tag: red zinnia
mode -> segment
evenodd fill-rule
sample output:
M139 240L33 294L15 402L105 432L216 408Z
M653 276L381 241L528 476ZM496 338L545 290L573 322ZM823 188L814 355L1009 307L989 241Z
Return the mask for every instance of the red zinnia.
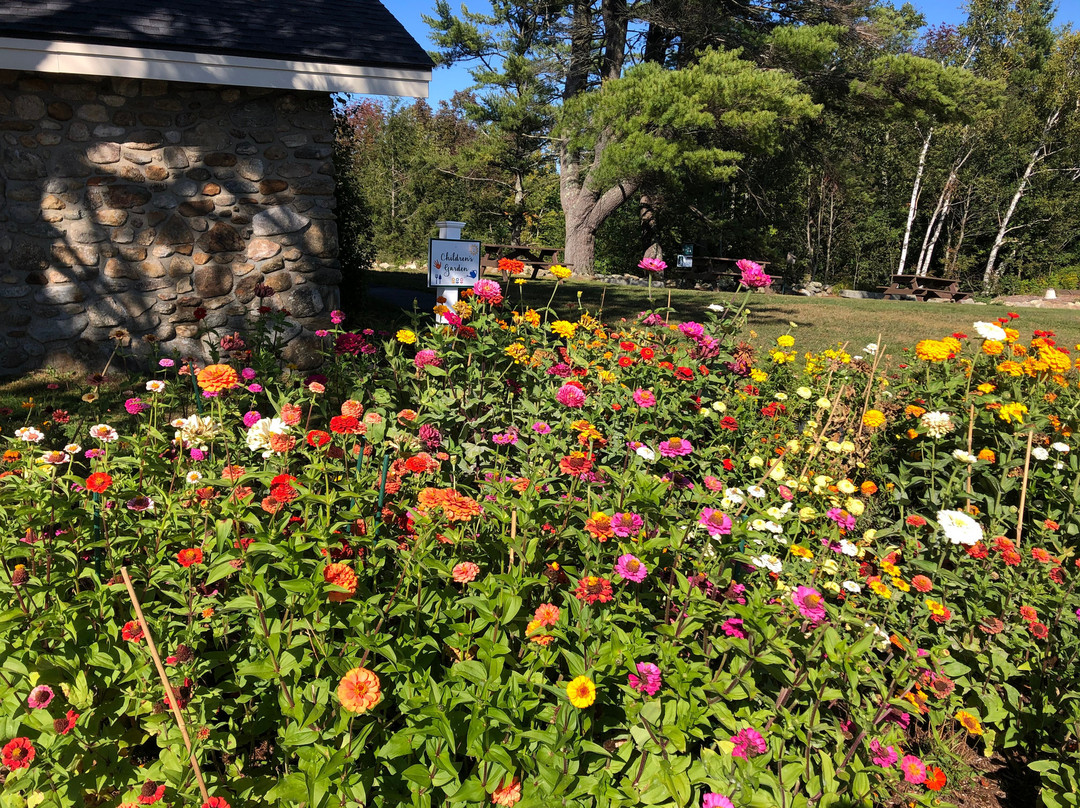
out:
M122 626L121 635L123 639L132 642L140 642L144 635L141 628L137 621L129 621Z
M166 788L165 784L156 785L152 780L147 780L142 787L138 800L139 804L147 805L154 804L163 798Z
M222 797L211 797L202 804L201 808L231 808L230 804Z
M336 416L331 419L330 426L331 431L337 434L355 434L359 431L360 423L358 419L352 416Z
M36 750L28 738L24 737L17 737L7 743L2 750L2 760L4 765L12 770L27 768L33 760L36 754Z
M65 717L57 718L54 722L54 728L59 734L64 735L68 734L72 728L74 728L80 715L69 709Z
M928 592L933 588L932 581L927 577L923 575L917 575L912 578L911 583L916 590L923 593Z
M287 483L282 483L272 487L270 493L275 500L283 504L289 503L298 496L297 490Z
M588 576L581 579L575 591L576 598L591 605L598 601L604 603L613 600L611 582L607 579L595 576Z
M1002 554L1002 558L1005 564L1009 566L1017 566L1021 564L1022 558L1019 553L1012 549L1007 549Z
M909 515L905 520L906 525L913 527L922 527L926 525L927 521L924 517L917 515Z
M923 784L929 789L933 791L939 791L944 787L947 781L946 775L940 768L931 766L927 768L926 777Z
M987 547L982 542L978 542L974 545L966 548L965 552L971 557L977 559L983 559L988 557L989 551Z
M686 380L693 378L693 371L690 367L680 366L675 369L675 377Z
M312 430L307 433L306 441L311 447L318 448L328 443L331 439L330 434L322 430ZM215 800L219 798L211 798Z
M720 428L730 431L735 431L738 427L736 419L730 416L726 416L720 420L719 424Z
M589 472L592 467L593 455L580 452L573 452L569 455L564 457L560 460L559 467L562 472L571 476L579 477Z
M178 562L184 567L189 567L196 564L201 564L203 561L203 551L199 548L186 548L178 552L177 557Z
M1045 639L1048 635L1048 627L1040 622L1031 622L1028 626L1030 632L1036 637L1040 639Z
M103 493L111 486L113 479L109 474L101 472L95 472L88 477L86 481L86 488L95 493Z
M640 352L641 357L643 360L647 360L652 359L655 355L655 351L651 348L643 347Z
M1032 558L1037 561L1043 563L1050 563L1052 559L1048 551L1042 548L1032 548L1031 553Z

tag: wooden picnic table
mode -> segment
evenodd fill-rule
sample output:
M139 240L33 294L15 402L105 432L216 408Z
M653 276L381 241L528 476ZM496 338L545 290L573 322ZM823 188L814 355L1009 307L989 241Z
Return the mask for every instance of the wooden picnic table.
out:
M507 258L520 261L533 270L531 276L534 280L541 269L549 269L553 266L560 264L559 259L564 247L533 247L525 245L493 244L484 244L481 265L482 271L493 269L498 270L498 263L501 258Z
M971 297L969 292L961 291L959 287L960 282L956 280L932 276L908 274L897 274L892 276L891 284L883 289L883 295L885 299L896 299L902 296L914 296L918 301L925 302L930 299L946 299L956 303Z

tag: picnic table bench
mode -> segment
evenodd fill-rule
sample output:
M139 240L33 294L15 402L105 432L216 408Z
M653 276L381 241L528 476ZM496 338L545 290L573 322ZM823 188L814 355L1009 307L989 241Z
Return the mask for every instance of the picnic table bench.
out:
M498 263L501 258L507 258L520 261L532 269L532 279L536 279L540 269L549 269L553 266L560 264L560 256L563 251L563 247L532 247L525 245L491 244L484 244L481 262L481 267L483 274L492 269L498 271Z
M739 259L704 256L694 256L693 261L693 266L689 268L669 267L667 271L678 286L683 289L688 286L692 288L698 283L704 283L719 290L722 281L733 281L736 287L742 276L741 271L734 271L726 267L736 264ZM766 261L754 261L764 268L768 266L770 262Z
M971 297L971 293L959 290L960 283L958 280L929 276L922 276L911 274L898 274L892 276L891 284L883 289L883 295L885 299L897 299L903 296L914 296L918 301L925 302L930 299L946 299L956 303Z

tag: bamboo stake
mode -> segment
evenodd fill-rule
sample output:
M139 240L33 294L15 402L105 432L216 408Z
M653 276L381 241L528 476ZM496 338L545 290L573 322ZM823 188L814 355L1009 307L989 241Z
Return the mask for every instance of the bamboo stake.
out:
M878 346L874 356L874 360L864 393L862 411L860 415L858 428L856 436L856 441L861 436L864 425L862 420L866 413L868 407L873 384L880 359L883 353L881 340L883 332L879 332L876 344Z
M1021 540L1022 530L1026 499L1026 493L1028 485L1030 462L1033 441L1034 429L1028 431L1028 436L1024 466L1022 485L1019 507L1016 536L1016 542L1017 548L1019 551Z
M149 628L147 624L127 570L125 566L121 566L120 571L130 599L132 603L141 629L147 641L148 649L152 658L169 702L170 707L177 721L184 742L188 752L191 765L204 802L208 802L210 798L197 760L194 754L184 718L180 710L176 695L168 679Z
M515 562L515 554L513 544L516 540L517 532L517 510L512 510L510 532L511 546L509 550L509 557L508 572Z

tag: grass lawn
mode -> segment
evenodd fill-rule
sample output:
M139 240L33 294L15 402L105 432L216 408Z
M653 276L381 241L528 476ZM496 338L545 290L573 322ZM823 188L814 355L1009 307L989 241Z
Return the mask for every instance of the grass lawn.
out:
M800 349L817 350L847 342L854 353L879 337L891 348L911 347L920 339L942 337L957 331L972 334L972 323L1004 317L1008 308L996 305L937 304L901 301L818 298L757 293L750 298L749 329L769 340L789 331L796 335ZM603 305L603 317L608 320L635 316L650 305L646 288L611 285L571 278L557 294L555 308L572 315L578 308L578 293L582 307L596 314ZM1016 326L1026 338L1035 329L1055 331L1059 344L1070 348L1080 342L1080 310L1020 308ZM701 319L709 304L739 305L744 295L689 290L653 290L654 306L665 306L670 292L673 321ZM369 287L392 287L429 293L424 272L396 271L371 271L368 281ZM520 289L528 306L544 306L552 293L552 280L537 280L509 290L513 301Z

